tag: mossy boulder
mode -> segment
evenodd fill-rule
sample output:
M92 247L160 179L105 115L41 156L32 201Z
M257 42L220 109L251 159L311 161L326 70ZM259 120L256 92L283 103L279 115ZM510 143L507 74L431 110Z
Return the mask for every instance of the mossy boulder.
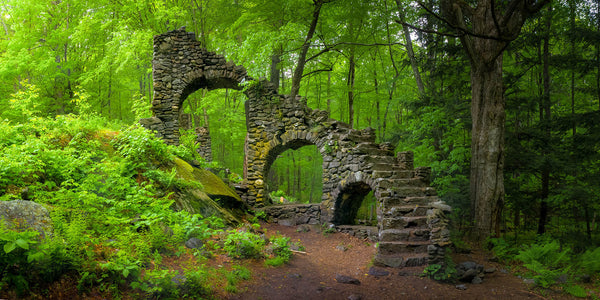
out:
M239 219L236 215L240 213L239 211L244 207L244 203L237 193L233 190L212 172L194 167L180 158L175 158L173 162L176 168L177 174L180 178L198 182L202 185L203 189L193 188L186 188L176 193L176 208L185 210L191 213L198 213L204 216L215 216L221 218L230 225L234 225L240 223Z
M42 237L52 233L52 222L48 210L42 205L31 201L21 200L14 200L10 201L0 201L0 222L3 222L6 228L18 231L25 231L31 229L38 231Z

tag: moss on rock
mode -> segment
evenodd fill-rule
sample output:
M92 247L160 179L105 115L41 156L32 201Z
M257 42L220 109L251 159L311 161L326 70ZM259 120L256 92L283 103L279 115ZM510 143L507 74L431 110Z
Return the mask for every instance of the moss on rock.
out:
M239 209L245 205L239 195L234 191L217 176L210 171L196 168L183 160L177 157L172 160L176 167L177 175L181 178L190 181L194 181L198 182L202 185L203 189L189 187L176 193L176 208L185 210L191 213L198 213L204 216L216 216L223 219L227 223L231 225L240 223L239 219L228 209Z

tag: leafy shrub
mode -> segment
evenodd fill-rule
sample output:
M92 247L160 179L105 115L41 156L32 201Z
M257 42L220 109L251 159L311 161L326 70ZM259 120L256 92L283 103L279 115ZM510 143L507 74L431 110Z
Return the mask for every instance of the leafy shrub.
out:
M588 250L582 254L579 260L578 267L589 275L600 272L600 247L599 247L592 250Z
M7 284L11 287L13 287L19 296L23 295L29 291L31 287L51 282L75 268L74 261L65 250L62 242L57 239L53 239L47 238L43 243L39 241L39 233L36 231L28 231L18 232L4 228L4 223L0 221L0 284Z
M588 294L584 287L583 287L579 285L569 285L564 287L564 291L569 294L576 297L580 298L584 298L588 297Z
M164 163L170 161L171 157L168 146L160 139L154 136L152 132L138 125L133 125L117 135L113 143L119 153L127 159L132 169L145 169L149 168L151 163Z
M568 264L570 248L566 248L561 251L561 246L558 241L554 240L544 241L533 244L528 248L521 251L515 258L523 262L525 267L533 272L534 272L534 279L537 284L543 287L548 287L556 282L556 279L560 276L568 272Z
M262 254L262 250L264 246L265 242L261 237L255 234L246 231L240 230L231 230L227 236L224 245L224 249L230 257L239 258L259 258Z
M240 266L234 266L232 270L233 271L227 272L225 273L225 277L227 280L227 284L225 288L226 291L232 293L236 293L237 291L237 286L236 288L237 283L241 280L247 280L251 278L251 274L249 270L247 268Z
M518 249L508 243L505 239L501 238L491 238L487 240L489 246L498 258L502 260L513 260L514 256L518 254Z
M265 262L266 265L274 266L278 266L287 263L290 259L292 255L292 252L289 247L290 237L276 236L270 239L271 241L270 247L273 254L273 257L266 259Z

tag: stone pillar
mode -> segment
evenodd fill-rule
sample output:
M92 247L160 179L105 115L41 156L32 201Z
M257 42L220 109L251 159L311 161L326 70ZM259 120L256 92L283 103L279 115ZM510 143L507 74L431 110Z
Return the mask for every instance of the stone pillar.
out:
M197 150L200 155L204 158L206 162L208 162L212 161L211 139L208 127L198 127L194 130L196 130L197 140L196 138L197 143L198 141L199 147Z
M412 151L407 151L403 152L398 152L396 156L399 165L401 169L407 170L411 170L414 168L413 163L413 159L414 155Z

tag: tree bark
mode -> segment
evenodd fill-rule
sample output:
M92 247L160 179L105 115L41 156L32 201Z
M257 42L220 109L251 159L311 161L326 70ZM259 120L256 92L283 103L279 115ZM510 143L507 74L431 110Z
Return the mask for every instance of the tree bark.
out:
M349 119L348 123L350 126L350 128L354 128L353 124L354 122L354 94L355 68L355 59L354 48L351 48L350 52L349 62L349 66L347 79L348 97L348 115Z
M505 115L505 103L503 95L502 76L502 56L498 56L490 65L483 63L472 63L471 75L472 95L471 115L473 120L471 137L472 139L470 181L470 192L472 213L475 224L474 235L477 239L487 238L493 232L498 235L500 220L504 199L503 169L504 165L504 137Z
M550 123L551 117L550 81L549 62L549 44L552 7L549 5L549 13L546 19L545 26L545 31L543 41L543 52L542 56L543 72L543 85L542 106L543 108L541 121L546 121L542 123L545 128L545 138L549 141L551 137ZM546 231L545 229L547 221L548 209L548 203L550 179L550 166L548 162L548 158L550 150L545 147L542 152L545 159L542 166L541 175L541 193L540 214L538 224L538 234L542 234Z
M280 49L277 49L275 53L271 56L270 77L270 81L273 86L278 90L279 88L279 81L280 65L279 65L281 61L281 53Z
M322 5L324 2L324 0L313 0L314 6L313 12L313 16L311 22L307 35L303 44L299 55L297 64L293 74L291 91L290 95L293 97L297 96L299 91L301 78L302 79L304 67L306 62L306 56L317 25Z
M398 11L398 15L403 29L403 33L405 40L405 45L409 58L419 93L420 98L425 94L425 90L424 85L421 78L420 73L413 49L412 42L408 26L406 24L404 16L404 11L400 2L400 0L396 0Z
M472 93L471 111L472 121L472 138L470 182L471 211L474 224L473 238L481 242L492 234L499 235L502 208L504 203L504 184L503 175L504 159L505 103L502 79L503 53L508 44L517 37L525 21L528 17L542 8L549 1L533 2L513 0L505 4L502 9L493 5L494 1L478 0L475 7L471 7L468 3L460 0L441 0L442 18L460 33L460 40L470 60L471 70L470 74Z

